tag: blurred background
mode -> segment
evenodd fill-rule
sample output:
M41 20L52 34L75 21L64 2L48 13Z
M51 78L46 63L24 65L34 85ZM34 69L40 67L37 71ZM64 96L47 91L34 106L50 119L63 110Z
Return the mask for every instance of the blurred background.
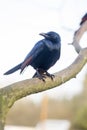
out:
M8 76L4 76L3 73L9 69L22 61L37 41L43 38L38 34L42 32L54 31L60 34L61 38L62 47L60 60L56 64L56 65L49 70L50 73L54 73L63 69L68 66L74 61L77 56L77 54L72 46L69 46L68 43L71 43L73 39L73 35L75 31L79 28L79 24L83 16L87 11L87 0L31 0L33 1L25 0L4 0L0 2L0 45L1 43L0 52L0 87L3 87L15 82L26 79L31 78L35 71L30 65L22 75L19 74L19 71L13 74ZM65 121L64 130L69 128L69 123L71 124L70 129L74 130L78 128L79 129L87 129L87 110L86 99L87 99L86 95L87 89L86 91L87 70L86 72L87 65L85 65L81 72L77 75L76 79L72 79L63 85L48 91L32 95L24 98L16 102L11 109L8 114L7 119L7 125L29 126L36 127L40 127L40 122L44 120L49 121L59 121L59 125L56 126L55 129L60 127L60 130L63 130L63 125ZM86 32L80 41L81 47L86 47L87 35ZM52 122L48 122L47 124L52 124ZM51 130L52 127L49 126Z

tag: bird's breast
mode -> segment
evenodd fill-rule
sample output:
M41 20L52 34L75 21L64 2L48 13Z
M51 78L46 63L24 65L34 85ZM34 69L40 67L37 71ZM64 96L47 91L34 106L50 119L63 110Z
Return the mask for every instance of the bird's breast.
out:
M60 49L61 45L60 43L54 43L50 41L48 42L49 41L45 41L45 46L51 51L57 50L58 51Z
M59 58L60 56L60 50L56 49L57 48L53 49L49 49L49 47L45 46L44 51L40 53L42 54L40 54L36 57L32 63L32 66L36 69L37 68L41 68L45 70L48 70L50 67L54 65Z

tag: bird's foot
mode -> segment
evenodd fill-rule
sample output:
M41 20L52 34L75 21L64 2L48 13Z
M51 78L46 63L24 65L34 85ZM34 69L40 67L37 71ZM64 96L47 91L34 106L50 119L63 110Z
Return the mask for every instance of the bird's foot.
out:
M37 78L36 77L43 81L44 83L46 78L46 77L50 77L52 81L55 76L52 74L48 73L48 72L41 69L37 69L35 74L34 74L33 78Z
M51 78L52 81L55 76L54 75L49 73L46 71L46 75Z
M46 74L45 76L44 72L38 69L37 69L35 74L34 74L33 78L38 78L44 82L45 82Z
M43 74L38 73L36 77L43 81L44 83L45 81L46 76Z

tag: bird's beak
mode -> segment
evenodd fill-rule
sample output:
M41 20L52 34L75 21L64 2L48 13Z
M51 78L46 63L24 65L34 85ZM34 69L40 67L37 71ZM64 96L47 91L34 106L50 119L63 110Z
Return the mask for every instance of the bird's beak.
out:
M40 33L39 35L46 37L44 38L49 38L49 36L45 33Z

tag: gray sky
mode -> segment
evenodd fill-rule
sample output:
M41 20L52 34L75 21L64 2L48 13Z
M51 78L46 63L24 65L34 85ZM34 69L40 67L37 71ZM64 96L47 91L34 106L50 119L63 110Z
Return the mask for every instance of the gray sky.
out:
M0 1L0 45L1 43L0 52L0 60L1 58L0 67L0 86L2 87L20 80L31 78L33 74L35 71L32 67L28 67L22 75L19 74L19 71L11 75L7 76L3 76L3 73L12 67L23 61L26 55L31 49L37 41L39 41L42 37L38 35L38 34L42 32L55 31L60 34L61 38L62 45L61 58L56 64L56 65L49 70L50 73L53 73L62 69L66 67L72 63L76 57L77 55L73 47L66 44L72 42L73 34L75 30L79 28L79 24L82 16L87 12L87 0L31 0L33 1L25 0L2 0L4 1ZM77 77L76 79L73 79L68 82L60 87L48 91L45 93L50 93L50 95L58 97L61 95L67 96L71 96L76 93L80 92L82 88L82 82L84 78L85 71L87 66L85 66L83 70ZM87 37L85 33L81 41L83 47L87 46L86 45ZM37 97L38 99L38 94Z

